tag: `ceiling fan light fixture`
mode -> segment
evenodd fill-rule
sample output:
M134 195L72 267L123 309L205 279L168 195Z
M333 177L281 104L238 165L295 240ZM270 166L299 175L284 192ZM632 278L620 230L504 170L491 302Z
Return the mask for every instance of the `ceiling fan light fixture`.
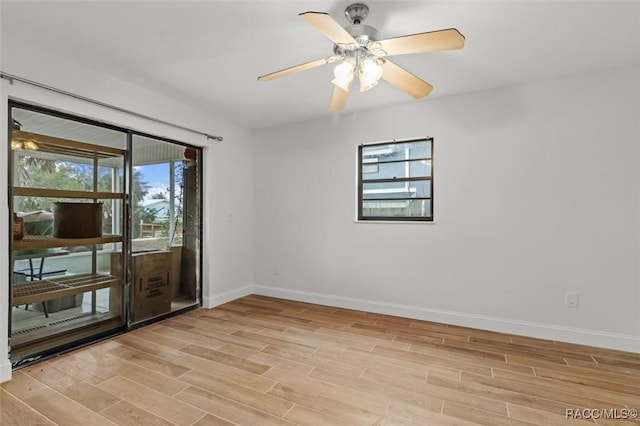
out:
M11 149L14 150L30 150L34 151L39 149L38 145L35 141L31 140L24 140L12 139L11 142Z
M38 150L39 148L38 144L34 141L30 140L26 140L24 143L24 149L29 150Z
M351 83L354 77L354 69L355 67L353 62L348 58L339 64L334 68L334 77L335 77L332 81L333 84L345 91L348 91Z
M383 70L381 66L373 60L369 58L364 60L360 65L359 73L360 87L360 92L365 91L375 87L382 76Z

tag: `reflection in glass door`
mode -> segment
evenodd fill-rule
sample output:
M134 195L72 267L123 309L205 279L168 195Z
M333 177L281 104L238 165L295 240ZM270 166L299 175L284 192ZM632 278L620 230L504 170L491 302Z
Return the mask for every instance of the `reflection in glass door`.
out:
M132 172L131 279L130 325L138 323L186 308L200 304L201 203L201 184L200 149L179 144L175 142L145 135L134 134L132 141Z

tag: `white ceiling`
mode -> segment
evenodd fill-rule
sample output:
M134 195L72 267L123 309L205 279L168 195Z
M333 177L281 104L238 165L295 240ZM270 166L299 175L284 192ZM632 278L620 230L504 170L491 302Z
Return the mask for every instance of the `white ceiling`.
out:
M348 25L342 12L353 1L243 1L16 1L2 0L2 34L18 34L23 40L144 87L161 92L222 116L249 128L259 128L329 116L327 105L331 92L332 66L328 65L267 82L256 82L256 76L332 54L332 43L299 18L298 13L306 11L327 11L341 24ZM435 90L426 98L415 100L385 82L367 92L352 91L344 112L352 112L412 102L428 102L432 99L595 70L640 63L640 1L383 1L367 0L371 12L365 23L376 27L384 38L454 27L466 37L464 50L397 56L392 58L396 63L432 84Z

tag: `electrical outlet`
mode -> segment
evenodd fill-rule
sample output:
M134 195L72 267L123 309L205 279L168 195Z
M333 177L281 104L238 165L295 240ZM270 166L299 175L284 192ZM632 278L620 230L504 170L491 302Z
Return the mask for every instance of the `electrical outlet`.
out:
M565 297L565 305L566 307L570 307L577 308L578 306L578 293L576 292L566 292Z

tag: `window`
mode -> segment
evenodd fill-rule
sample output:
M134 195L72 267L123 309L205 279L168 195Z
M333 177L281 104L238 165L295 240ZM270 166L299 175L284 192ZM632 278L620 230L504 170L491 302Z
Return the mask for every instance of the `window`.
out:
M416 139L361 145L358 149L358 220L428 221L433 221L433 138Z

